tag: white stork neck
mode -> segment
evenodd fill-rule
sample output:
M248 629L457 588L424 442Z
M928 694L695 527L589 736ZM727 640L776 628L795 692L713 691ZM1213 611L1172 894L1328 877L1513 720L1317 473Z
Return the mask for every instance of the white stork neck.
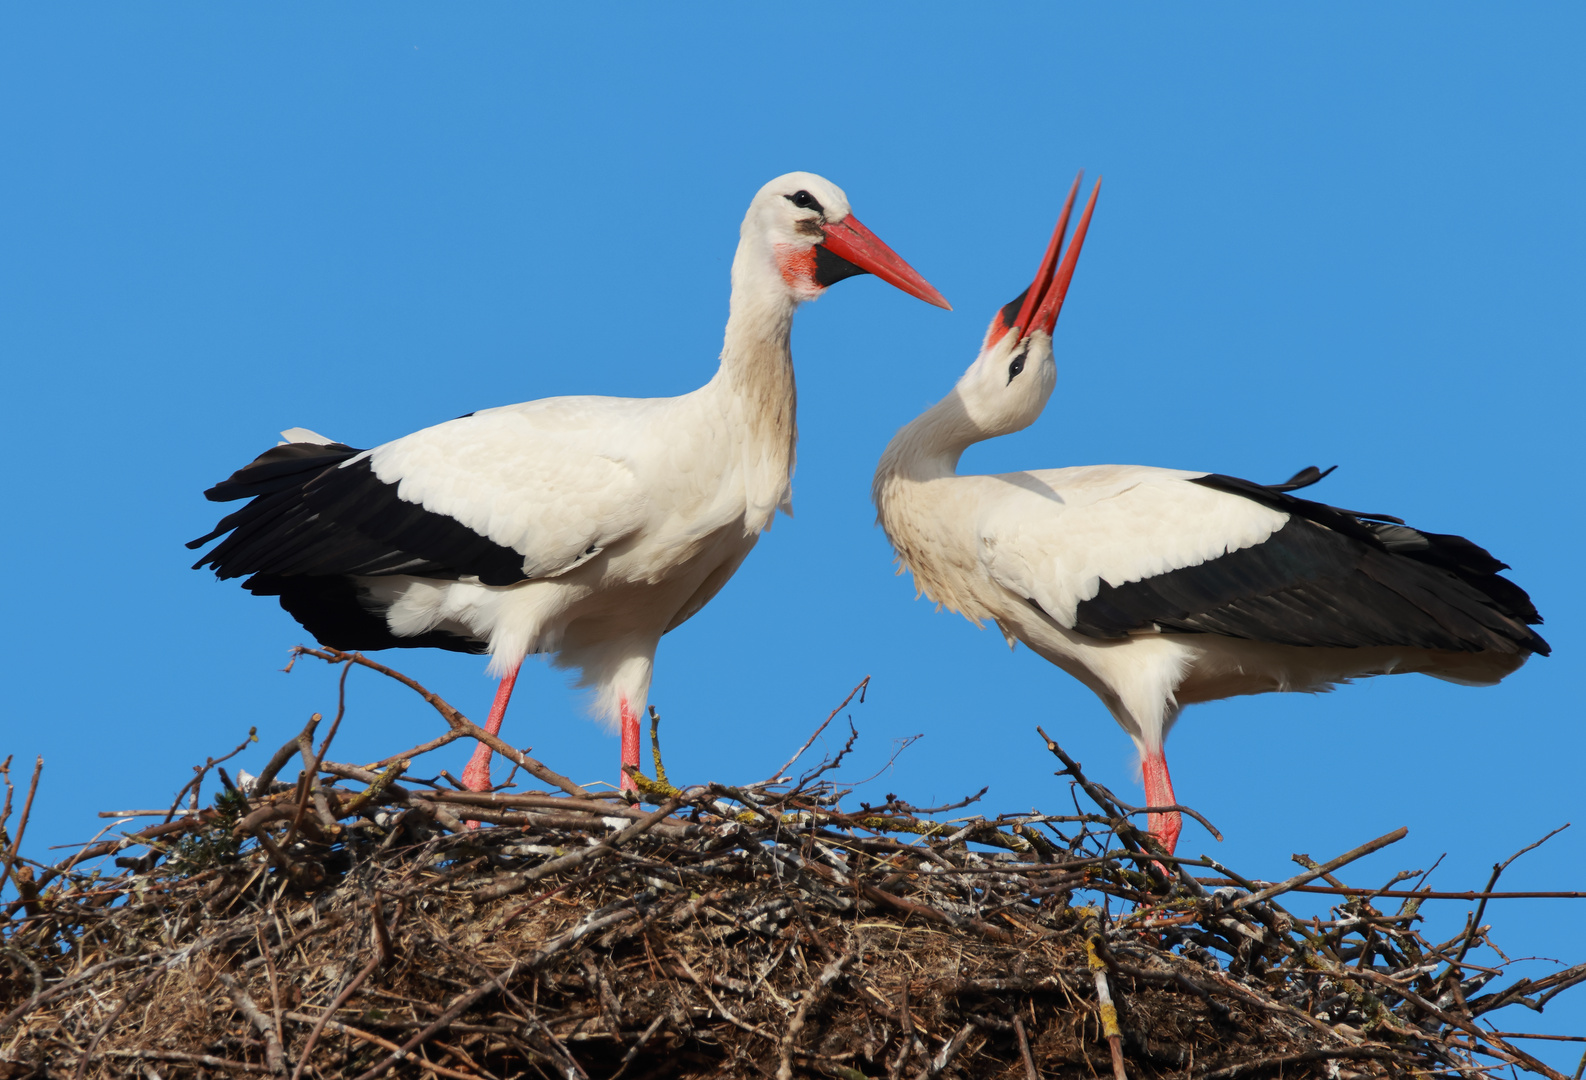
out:
M899 431L889 443L879 464L877 478L890 477L921 481L955 475L961 455L969 446L1000 433L986 430L970 416L960 392L956 389Z
M790 335L797 302L784 282L758 250L759 246L746 239L741 242L732 269L732 288L721 360L721 373L734 391L756 398L785 396L791 403L794 391L791 364Z
M796 447L796 388L790 345L792 322L797 302L771 261L751 238L742 240L733 264L730 306L719 370L710 387L726 399L720 405L753 450L744 457L753 474L745 477L752 521L764 514L765 525L778 507L787 508Z

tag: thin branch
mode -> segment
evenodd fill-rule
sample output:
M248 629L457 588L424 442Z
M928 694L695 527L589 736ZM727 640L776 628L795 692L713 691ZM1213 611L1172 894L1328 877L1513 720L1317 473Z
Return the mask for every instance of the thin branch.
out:
M5 856L4 868L0 870L0 896L3 896L5 886L12 875L17 862L20 846L28 824L43 765L43 756L37 756L27 795L18 820L17 832ZM10 801L8 791L7 810Z
M1519 850L1501 863L1495 865L1484 892L1490 892L1503 871L1522 855L1540 846L1557 834L1571 826L1567 823L1550 832L1537 841ZM1473 937L1468 933L1455 959L1456 965L1463 961L1473 942ZM1488 898L1483 897L1472 921L1472 928L1480 924Z
M848 694L843 700L808 738L805 743L762 784L776 783L786 776L788 771L810 747L832 721L848 704L856 695L860 695L872 677L867 674Z
M1236 911L1264 901L1288 891L1402 839L1409 833L1407 827L1400 828L1351 850L1318 867L1239 899L1229 906L1228 911Z
M331 662L351 661L390 677L416 692L442 716L455 733L481 742L539 779L573 795L589 797L591 792L523 753L469 720L459 711L411 678L384 665L369 659L360 653L348 653L328 647L319 650L299 645L295 651L300 655L309 655Z

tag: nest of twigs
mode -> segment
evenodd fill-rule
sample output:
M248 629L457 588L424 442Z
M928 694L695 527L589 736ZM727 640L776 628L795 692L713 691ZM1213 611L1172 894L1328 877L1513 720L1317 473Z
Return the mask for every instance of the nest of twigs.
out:
M316 748L314 722L279 751L264 774L239 789L213 759L200 769L164 823L93 844L53 868L17 857L15 841L0 845L12 898L0 911L0 1077L225 1076L510 1078L791 1077L1293 1077L1485 1072L1500 1065L1563 1079L1478 1018L1514 1001L1537 1007L1586 976L1586 965L1497 988L1503 972L1466 960L1489 932L1478 916L1454 940L1432 943L1416 932L1420 904L1446 895L1412 888L1347 889L1332 871L1403 836L1397 831L1330 861L1276 885L1242 879L1215 863L1165 858L1131 822L1138 812L1089 779L1050 739L1045 745L1095 811L950 818L963 805L922 810L897 800L845 809L833 772L842 754L795 777L791 761L766 782L681 789L640 777L648 807L584 789L494 738L487 741L549 790L476 794L412 776L421 754L481 731L431 692L362 656L305 649L329 662L375 668L421 692L450 725L438 740L361 768L327 759L331 734ZM1335 893L1331 918L1298 919L1278 899L1292 890ZM212 772L223 784L211 807L199 808L198 788ZM274 779L295 756L303 763L295 784ZM110 856L121 872L90 871L90 861Z

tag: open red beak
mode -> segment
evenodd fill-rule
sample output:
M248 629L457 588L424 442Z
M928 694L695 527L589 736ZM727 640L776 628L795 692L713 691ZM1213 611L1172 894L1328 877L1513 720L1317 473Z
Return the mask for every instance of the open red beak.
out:
M1071 242L1058 266L1057 257L1061 249L1083 173L1076 176L1039 269L1031 285L1022 295L999 312L988 339L988 346L1012 329L1016 341L1036 328L1051 335L1068 290L1099 194L1100 180L1096 183Z
M816 247L823 248L862 271L870 273L906 292L933 305L949 310L951 306L939 292L855 217L851 214L840 222L825 225L825 240ZM838 270L833 281L847 275Z

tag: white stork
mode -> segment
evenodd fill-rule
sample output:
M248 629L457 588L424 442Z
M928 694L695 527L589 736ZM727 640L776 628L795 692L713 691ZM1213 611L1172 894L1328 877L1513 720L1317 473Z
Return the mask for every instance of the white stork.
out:
M1051 337L1097 199L1094 190L1060 268L1054 266L1079 184L1076 179L1033 285L996 314L978 356L949 395L897 433L882 457L872 487L881 525L921 593L976 623L992 619L1012 646L1018 640L1092 689L1134 741L1142 762L1147 808L1176 806L1162 746L1184 705L1266 691L1321 691L1356 677L1412 671L1467 685L1492 685L1550 647L1528 626L1542 621L1524 590L1497 574L1507 566L1467 539L1409 528L1396 518L1345 511L1288 494L1326 475L1309 468L1283 485L1265 486L1214 473L1109 464L962 477L955 472L963 450L977 442L1024 429L1040 415L1057 382ZM1182 826L1177 810L1151 814L1148 826L1171 854Z
M868 272L938 307L950 307L937 291L853 216L844 192L820 176L796 171L765 184L749 205L731 272L732 293L719 371L702 389L674 398L562 397L482 410L362 451L300 429L205 494L212 501L251 499L189 548L231 533L199 561L223 579L249 575L243 586L256 595L271 595L320 642L344 650L425 647L490 654L489 671L501 679L485 728L498 732L521 663L528 654L553 654L553 664L581 671L580 685L594 687L593 713L621 725L623 766L639 762L638 717L645 706L658 639L699 611L731 577L779 509L788 510L797 431L790 335L795 308L845 277ZM463 776L469 789L488 789L490 748L479 745ZM614 347L608 335L592 347Z

